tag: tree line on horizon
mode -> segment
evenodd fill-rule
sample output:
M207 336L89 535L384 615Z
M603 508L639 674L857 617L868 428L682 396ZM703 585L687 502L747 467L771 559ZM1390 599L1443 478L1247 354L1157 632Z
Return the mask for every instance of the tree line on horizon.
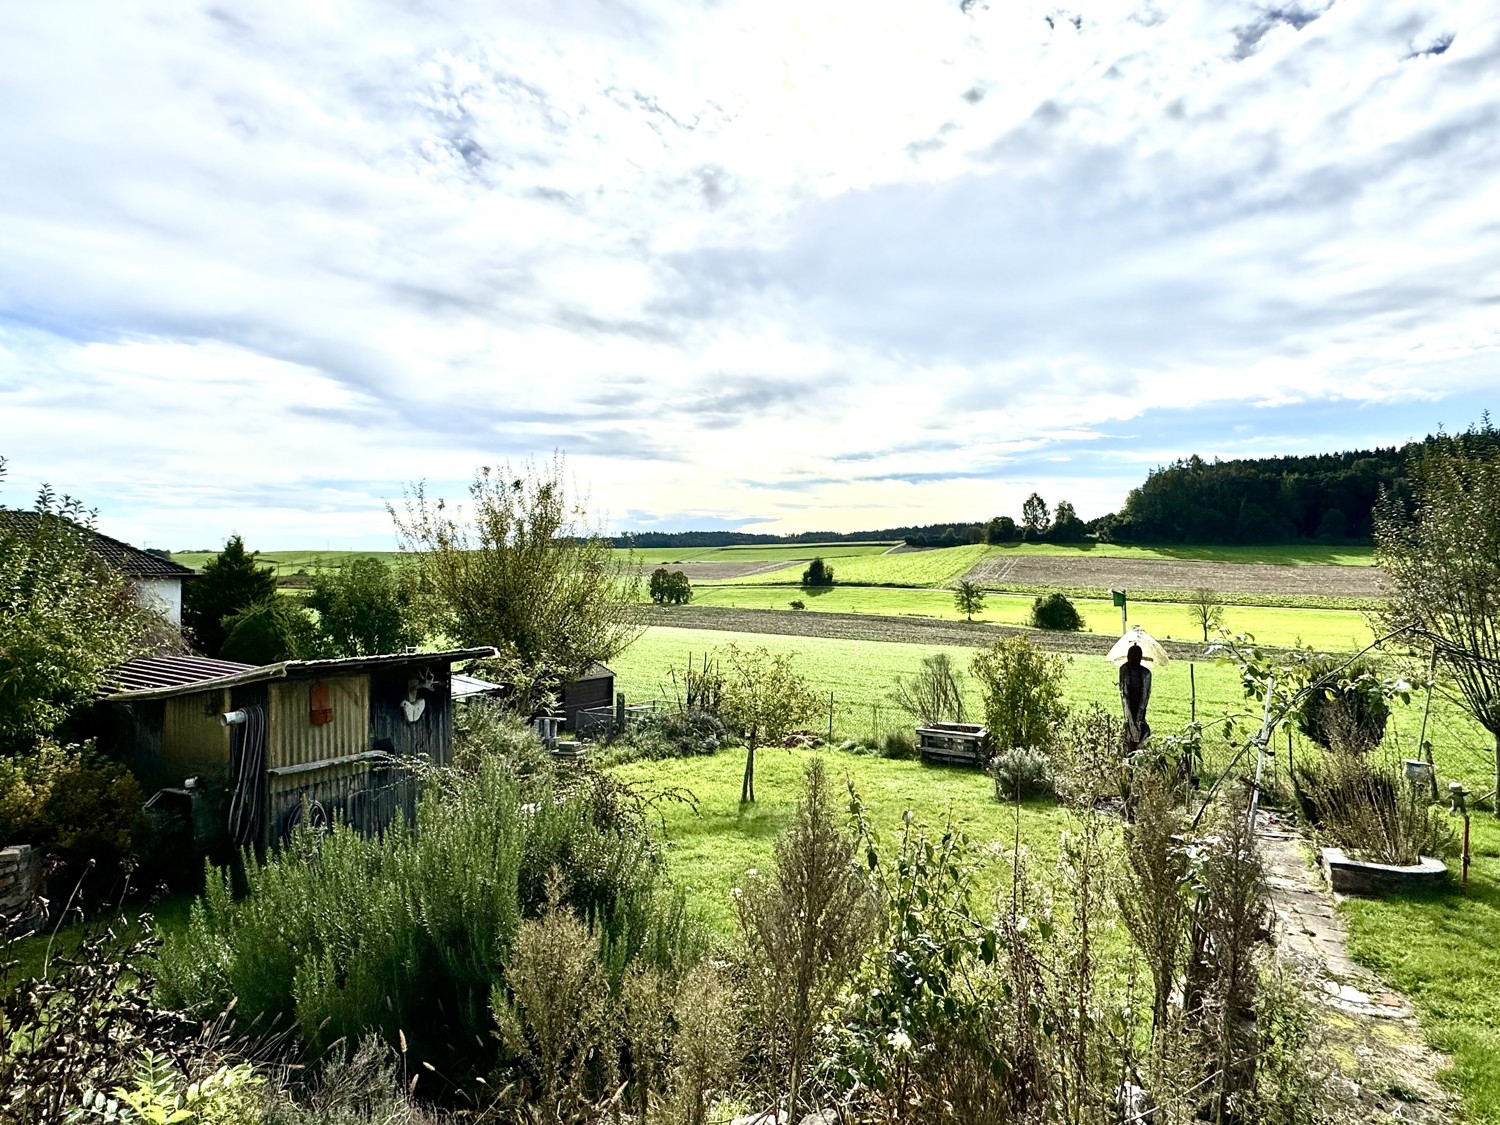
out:
M1175 543L1197 545L1260 544L1311 542L1360 545L1373 543L1375 512L1384 496L1410 509L1409 467L1416 455L1441 440L1453 440L1477 452L1495 450L1494 430L1480 426L1454 436L1432 435L1405 445L1324 454L1212 460L1195 455L1152 469L1143 483L1130 491L1121 510L1084 522L1070 503L1061 499L1053 511L1036 492L1026 500L1019 518L999 515L983 521L940 523L848 532L809 532L781 535L729 531L628 533L613 538L615 547L647 548L782 545L890 540L921 547L1032 541L1065 542Z

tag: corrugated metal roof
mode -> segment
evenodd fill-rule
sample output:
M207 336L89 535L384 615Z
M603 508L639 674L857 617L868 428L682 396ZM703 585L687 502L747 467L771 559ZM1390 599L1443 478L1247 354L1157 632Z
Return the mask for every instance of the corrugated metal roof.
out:
M105 698L117 701L164 698L213 687L227 687L279 679L298 678L314 678L334 672L355 672L382 667L438 662L450 664L462 660L494 657L499 654L494 647L486 647L300 661L288 661L262 666L230 665L235 671L208 679L173 685L164 685L142 688L124 688L111 692Z
M253 665L187 655L174 655L137 658L116 666L109 671L104 689L107 694L189 686L237 675L255 669Z
M83 529L91 536L90 545L93 552L112 568L129 577L142 578L187 578L195 573L191 568L145 551L91 529ZM30 535L35 533L42 517L39 512L0 508L0 527L18 535Z

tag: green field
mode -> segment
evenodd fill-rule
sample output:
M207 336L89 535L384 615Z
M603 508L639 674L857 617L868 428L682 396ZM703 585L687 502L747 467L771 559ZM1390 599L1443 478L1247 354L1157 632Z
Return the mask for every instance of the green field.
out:
M803 560L818 556L828 559L880 555L897 544L893 542L866 542L830 543L829 544L755 545L691 548L660 548L640 549L633 552L635 559L644 565L668 565L692 562L705 563L765 562ZM336 569L351 559L374 556L393 562L404 554L398 551L355 551L326 550L322 551L257 551L258 562L275 567L278 576L289 575L305 569L311 574L326 569ZM172 560L199 570L216 552L172 552ZM623 556L633 553L619 548L615 554Z
M889 585L915 587L939 587L956 580L971 569L993 549L981 545L966 546L841 559L834 566L836 583L844 584ZM803 569L800 565L729 581L739 584L799 584Z
M304 569L309 575L325 570L336 570L350 560L367 557L376 557L392 562L402 557L402 551L330 551L269 551L256 553L257 563L274 567L277 577L291 576ZM200 570L208 559L214 557L217 552L184 552L172 552L172 561Z
M893 587L837 586L819 592L776 586L751 586L732 582L719 585L696 585L693 592L694 605L741 609L788 609L790 600L800 600L809 612L830 612L964 621L947 591ZM1234 632L1249 632L1262 644L1286 647L1302 645L1339 651L1357 650L1374 640L1364 613L1341 609L1310 609L1231 605L1225 607L1224 626ZM1201 642L1202 634L1187 605L1170 602L1132 602L1128 623L1138 624L1160 639ZM1028 625L1034 596L989 594L975 620L994 624ZM1120 633L1119 610L1107 599L1074 599L1087 631L1110 636Z
M665 565L685 563L724 563L799 560L821 557L826 559L847 558L881 554L898 545L895 541L781 545L746 545L715 547L650 548L636 549L633 553L638 562L648 565ZM624 555L631 553L618 548L616 554Z

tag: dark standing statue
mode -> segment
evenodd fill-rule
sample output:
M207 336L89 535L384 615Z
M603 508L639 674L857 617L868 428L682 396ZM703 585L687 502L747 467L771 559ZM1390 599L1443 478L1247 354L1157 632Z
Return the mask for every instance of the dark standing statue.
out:
M1151 690L1151 670L1143 663L1141 647L1136 643L1128 649L1126 663L1119 668L1119 685L1125 716L1124 739L1127 753L1135 753L1150 735L1150 729L1146 716Z

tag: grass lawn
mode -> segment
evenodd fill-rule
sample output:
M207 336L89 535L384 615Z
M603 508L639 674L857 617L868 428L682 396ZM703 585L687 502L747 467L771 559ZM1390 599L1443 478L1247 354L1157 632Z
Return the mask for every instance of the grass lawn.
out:
M1469 1120L1500 1124L1500 824L1486 812L1473 816L1474 861L1467 887L1458 885L1456 869L1452 887L1441 893L1391 897L1375 900L1349 898L1341 907L1350 926L1350 953L1414 1000L1428 1041L1453 1057L1448 1078L1462 1095Z
M918 822L939 835L949 818L987 851L997 885L1010 886L1010 870L999 852L1012 846L1016 829L1016 806L996 802L990 778L977 770L926 765L834 751L818 752L763 748L756 754L756 803L742 811L739 802L745 752L733 747L710 756L628 764L612 771L646 793L677 786L691 791L699 804L696 813L684 803L662 804L672 872L717 931L728 936L736 930L731 888L739 885L747 869L769 869L774 839L788 821L800 792L803 772L809 759L820 756L839 797L851 779L866 807L869 820L887 841L901 828L903 812L912 808ZM1055 861L1059 833L1068 825L1068 815L1048 799L1021 805L1020 832L1033 872L1044 875Z
M819 592L732 583L693 586L693 604L743 609L787 609L791 599L802 600L808 612L832 612L963 620L950 592L896 587L836 586ZM1373 635L1362 612L1345 609L1308 609L1233 605L1226 607L1224 625L1233 631L1251 633L1263 644L1289 647L1299 643L1339 651L1354 651L1371 642ZM1200 641L1202 634L1186 604L1168 602L1132 602L1129 623L1138 624L1160 639ZM974 620L997 624L1028 625L1034 595L991 594ZM1120 611L1105 599L1072 599L1085 621L1085 631L1117 636Z
M64 926L54 933L51 929L35 936L15 940L0 949L0 962L14 963L0 979L0 990L10 990L19 981L41 975L50 955L53 960L72 954L86 938L101 931L107 921L101 919ZM140 934L140 915L150 910L158 933L175 932L186 928L194 895L174 892L150 907L130 906L108 923L118 927L116 933L126 942L133 940Z
M610 664L617 674L617 687L632 701L671 696L666 686L669 670L683 668L690 653L700 660L706 652L735 644L794 654L804 676L825 699L832 693L835 738L874 736L910 721L892 705L888 694L897 676L914 674L925 656L945 651L966 670L975 650L964 647L658 627L653 627ZM1209 722L1226 714L1256 712L1249 725L1258 726L1259 707L1243 698L1236 667L1202 660L1190 663L1178 660L1155 672L1150 712L1152 727L1160 735L1174 733L1190 720L1194 685L1199 719ZM1433 743L1439 770L1444 776L1458 777L1478 793L1492 786L1492 739L1472 720L1439 695L1433 704L1427 736ZM1100 656L1068 657L1068 698L1074 707L1097 703L1117 713L1119 707L1117 670ZM1411 707L1395 702L1382 753L1395 757L1414 756L1422 718L1421 696L1414 696ZM1206 752L1210 769L1218 768L1232 751L1230 744L1211 730ZM1277 734L1277 756L1270 764L1273 780L1286 774L1286 730ZM1292 738L1293 755L1313 754L1313 748L1294 730ZM970 684L969 705L978 716L981 700ZM826 732L827 713L814 724ZM1238 737L1243 741L1247 723L1241 723Z

